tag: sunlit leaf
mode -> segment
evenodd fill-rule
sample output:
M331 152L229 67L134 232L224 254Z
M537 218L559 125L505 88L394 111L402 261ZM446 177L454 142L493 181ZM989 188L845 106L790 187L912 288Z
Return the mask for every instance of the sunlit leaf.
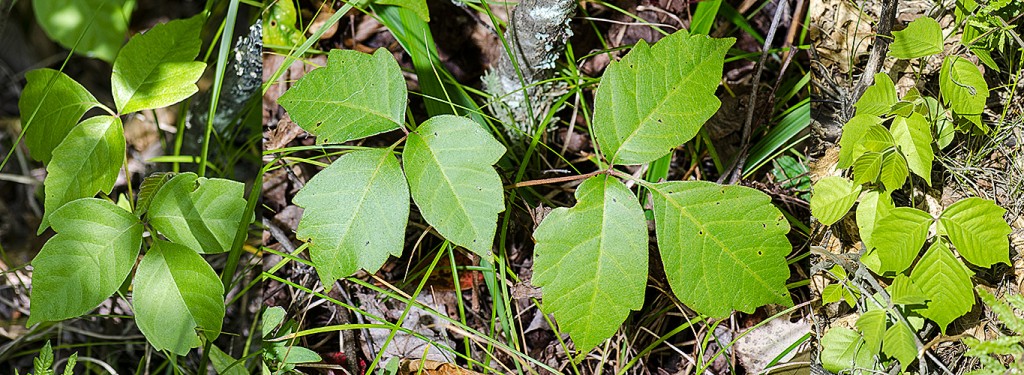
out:
M51 219L56 235L49 239L32 262L33 270L32 276L31 309L27 325L45 321L57 321L77 317L89 312L118 290L132 269L141 248L143 227L137 217L108 201L92 198L84 198L70 202L52 214Z
M919 17L909 23L905 30L892 31L893 41L889 46L890 52L890 56L901 59L908 59L928 56L942 52L942 47L943 43L942 38L941 27L937 21L929 17Z
M934 242L920 259L911 274L911 280L930 300L925 308L917 310L921 315L935 322L944 335L949 323L970 311L975 302L974 294L970 277L972 273L960 260L955 257L944 241L939 240Z
M874 83L867 88L855 105L857 115L861 115L882 116L888 113L893 105L897 103L898 99L896 90L893 82L886 73L876 73L874 76Z
M854 177L853 184L858 185L874 183L878 180L881 170L883 157L882 153L876 152L867 152L859 157L853 164L853 169Z
M50 69L36 69L26 73L27 84L22 91L18 103L24 134L25 143L29 148L31 157L48 164L51 159L52 151L56 148L87 111L100 104L93 95L77 82L63 73Z
M915 338L915 334L907 325L900 321L895 321L891 327L885 333L882 348L883 352L890 357L895 358L900 362L901 369L905 371L916 358L918 352Z
M630 310L638 310L642 307L648 267L648 231L643 212L636 198L623 183L607 175L588 178L577 188L575 195L578 203L571 208L555 208L539 225L533 235L536 242L533 283L541 288L544 294L543 310L554 315L561 330L570 334L578 350L586 352L613 335L625 319Z
M409 189L397 159L390 149L369 149L349 153L339 158L312 178L292 200L297 205L305 209L297 229L296 238L309 243L309 253L325 288L329 290L337 279L351 275L360 269L374 274L390 256L401 256L405 242L405 230L409 216Z
M202 45L200 34L205 16L199 15L186 19L180 19L157 25L143 34L134 36L121 50L114 61L111 79L111 87L115 104L120 114L124 114L149 109L165 107L180 102L198 91L197 82L204 71L206 64L195 60Z
M109 62L113 61L124 42L135 1L121 0L33 0L31 2L36 19L43 30L49 37L68 49L75 48L75 52Z
M655 184L651 187L658 245L667 277L674 293L683 303L700 313L715 317L723 317L735 310L751 313L755 308L770 303L793 304L785 284L789 275L786 257L793 249L786 236L790 228L787 220L771 201L771 197L757 190L740 186L726 186L704 181L674 181ZM731 293L719 293L727 289Z
M989 95L989 90L986 82L978 67L968 60L958 55L953 54L945 57L940 71L939 86L943 102L957 114L964 117L982 130L988 132L988 127L981 122L981 114L985 107L986 101Z
M239 226L253 221L251 216L243 223L243 217L247 203L244 197L244 184L233 180L199 178L195 173L183 173L175 176L168 181L156 192L147 214L150 224L172 242L186 246L199 253L218 253L230 251Z
M279 103L287 110L293 121L308 132L316 136L318 143L342 143L401 128L404 121L408 93L405 81L398 63L388 50L381 48L372 55L352 50L330 50L326 66L315 69L307 74L279 98Z
M989 267L996 263L1010 264L1009 257L1009 242L1008 235L1013 231L1002 216L1007 212L992 201L976 197L971 197L959 201L946 208L940 216L941 228L963 258L972 264L982 267Z
M856 213L856 219L861 240L865 248L869 249L873 248L872 234L875 226L880 219L888 214L891 209L895 208L890 195L876 190L872 190L864 194L858 205Z
M856 201L862 189L861 185L856 185L851 181L841 177L835 176L830 176L821 179L813 186L813 194L810 200L810 206L812 215L825 225L831 225L840 220L850 209Z
M97 116L88 119L74 127L67 137L53 150L53 159L47 166L47 176L44 182L45 190L44 213L38 233L42 233L49 225L49 216L65 204L80 198L94 197L98 192L110 193L117 179L118 174L124 161L126 146L121 120L117 117L109 116Z
M933 221L932 217L926 212L910 207L899 207L890 210L889 214L881 218L875 225L872 235L872 242L876 249L880 262L880 267L876 272L882 273L891 272L898 273L908 268L920 252L927 238L929 228Z
M931 126L925 117L918 113L913 113L908 117L898 117L894 119L890 130L895 142L905 156L910 170L924 179L929 186L934 155L932 148L932 141Z
M877 309L864 312L857 320L855 324L857 330L861 332L865 342L865 350L873 354L878 353L881 348L883 337L886 330L887 317L885 309Z
M881 170L879 174L879 180L886 189L890 191L899 189L906 183L909 173L907 162L903 155L897 150L891 149L883 154Z
M403 152L403 161L411 195L424 219L444 237L453 243L468 249L486 259L490 258L499 213L505 209L501 180L492 166L499 160L506 150L493 136L473 121L463 117L443 115L434 117L426 121L410 134Z
M894 142L888 130L882 125L879 117L871 115L857 115L850 119L844 127L842 135L839 141L840 149L838 167L842 169L850 167L854 161L867 152L880 152L892 146Z
M184 246L156 239L140 263L134 279L132 303L135 313L135 320L140 330L156 349L169 351L182 356L201 344L197 331L212 341L219 336L225 314L224 293L223 284L215 271L198 253Z
M718 39L702 35L690 35L681 29L650 46L642 38L621 60L611 62L604 74L595 98L594 135L605 158L613 164L638 164L650 162L668 154L670 150L693 138L701 127L717 110L721 103L714 94L720 82L726 52L735 40L731 38Z
M844 370L856 368L863 369L870 369L874 367L873 353L869 351L863 338L856 331L843 327L831 327L821 339L821 349L820 360L823 368L834 373L838 373Z

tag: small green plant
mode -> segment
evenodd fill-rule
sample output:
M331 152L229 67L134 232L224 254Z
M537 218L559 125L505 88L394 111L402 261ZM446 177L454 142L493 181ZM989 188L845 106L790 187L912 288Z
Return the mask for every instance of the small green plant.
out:
M49 341L48 340L40 351L38 357L33 359L33 375L54 375L55 371L53 370L54 360L53 350ZM63 371L63 375L73 375L73 371L77 361L77 352L69 357ZM18 375L19 373L16 369L14 374Z
M113 294L123 292L132 270L131 297L136 325L155 348L180 355L219 336L225 312L224 283L201 254L224 253L238 246L253 213L248 213L243 183L222 179L206 179L193 173L155 174L143 181L136 201L124 195L115 203L109 196L126 160L126 143L120 115L168 106L186 99L198 91L196 84L207 64L196 60L202 42L199 33L207 17L203 15L171 21L134 37L116 51L111 82L116 111L100 103L85 88L59 70L41 69L27 73L28 83L19 101L24 129L24 137L33 157L46 164L44 212L39 234L52 227L57 234L47 241L33 262L30 324L75 318L90 312ZM79 120L92 108L99 108L109 113ZM146 256L137 261L144 246Z
M923 329L926 318L935 323L944 335L951 322L971 310L975 303L971 270L965 262L984 269L999 263L1010 264L1008 234L1012 231L1002 217L1006 211L990 200L973 197L954 202L936 216L914 207L897 207L892 197L893 192L904 188L916 176L928 186L932 185L932 168L935 152L949 146L955 132L985 133L990 129L980 120L989 91L980 69L963 56L952 54L944 57L939 79L940 99L923 95L915 88L899 98L893 82L885 73L876 74L872 85L855 104L856 114L844 126L840 144L838 168L852 171L852 178L832 176L822 178L814 186L810 204L813 215L824 225L831 225L843 219L858 201L855 215L858 232L863 248L859 263L881 278L890 280L881 292L867 294L848 281L854 277L841 267L832 267L831 276L838 282L824 287L823 303L845 302L862 310L854 330L834 326L821 339L821 361L826 369L835 372L853 369L872 369L876 364L875 358L881 351L884 366L896 359L904 372L914 362L922 345L917 333ZM941 52L943 43L938 22L923 16L912 22L905 30L894 32L891 55L902 59L927 57ZM856 304L862 296L866 302Z
M785 283L789 275L786 257L793 249L786 236L790 225L766 194L750 188L699 181L646 182L614 168L649 163L668 155L673 149L693 138L721 104L714 94L720 82L725 54L734 41L677 31L651 46L641 40L622 60L609 65L596 98L593 132L600 147L599 170L577 178L585 179L576 191L577 203L573 208L557 208L537 226L533 282L545 292L543 311L554 314L561 329L570 334L578 350L585 353L612 335L631 312L642 307L647 280L649 239L646 216L638 198L621 179L633 180L653 196L653 214L660 253L672 288L679 300L702 314L721 318L736 310L749 312L767 303L793 304ZM406 86L399 67L388 51L380 50L371 55L349 50L332 50L325 66L311 71L278 99L298 125L317 137L318 144L345 142L400 129L408 135L389 147L348 150L308 182L292 201L305 209L295 236L309 244L310 257L325 287L362 269L375 273L391 255L402 255L411 199L426 222L445 239L490 261L498 214L505 210L502 181L494 166L506 151L482 125L464 117L440 114L415 127L406 116Z
M1024 298L1017 294L1007 294L1001 299L981 287L977 287L976 291L983 302L991 308L998 318L999 322L1010 331L1011 335L1001 335L990 340L983 341L973 337L966 337L962 340L970 349L964 354L978 359L981 368L967 373L971 375L994 375L1018 373L1024 372L1024 347L1020 346L1024 338L1024 320L1014 311L1024 311ZM1004 358L1009 359L1009 363L1004 362Z
M268 307L263 312L261 322L261 330L263 341L263 359L262 374L290 374L297 364L321 362L322 358L315 352L306 348L288 344L295 339L292 337L296 329L296 321L289 319L285 320L285 310L281 307Z

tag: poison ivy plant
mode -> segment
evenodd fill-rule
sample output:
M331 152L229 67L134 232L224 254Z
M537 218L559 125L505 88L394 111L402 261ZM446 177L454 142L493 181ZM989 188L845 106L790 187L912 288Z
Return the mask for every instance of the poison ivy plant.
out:
M318 137L318 143L351 141L401 128L409 135L390 147L348 151L309 181L293 201L305 210L296 236L308 243L310 256L326 288L361 269L375 273L390 255L401 255L411 197L421 216L441 237L486 259L490 259L498 216L505 208L501 178L493 167L506 151L486 129L467 118L445 115L430 118L414 129L405 123L405 84L399 68L386 51L379 50L373 54L337 50L329 52L328 63L303 77L279 99L297 125ZM533 282L544 292L543 310L554 315L562 330L570 334L578 350L587 351L613 335L632 310L641 308L646 285L649 236L644 212L637 197L619 178L627 178L616 166L646 163L669 154L673 148L692 139L720 105L715 95L722 73L725 55L733 41L679 31L650 46L641 41L620 61L611 63L596 95L594 132L607 168L584 180L576 191L576 206L556 209L541 222L533 235L536 242ZM681 301L702 314L721 318L736 310L750 312L766 303L792 304L785 282L789 275L786 259L792 248L786 236L791 227L767 195L754 189L696 181L653 183L636 181L653 194L654 218L660 252L670 284ZM401 169L396 156L400 147Z
M297 323L292 319L285 320L286 311L282 307L274 306L265 309L262 315L261 326L263 353L264 359L262 363L264 374L292 374L296 364L321 362L322 358L315 351L299 346L289 344L296 339L289 339L297 327Z
M445 115L431 118L409 132L402 150L402 169L391 148L357 151L345 155L311 181L295 198L294 202L305 209L297 237L309 242L311 257L325 287L330 288L336 279L348 276L360 269L374 272L381 267L389 255L401 255L408 215L410 196L424 219L444 238L489 260L497 223L497 216L504 208L501 180L493 166L506 151L484 128L467 118ZM280 98L280 103L301 128L319 137L317 143L346 142L405 127L406 86L400 69L389 52L381 49L370 55L350 50L332 50L326 66L315 69L301 79ZM378 219L381 212L388 212Z
M989 130L980 120L989 91L979 69L963 56L952 54L945 57L939 77L940 100L925 95L913 88L900 98L891 79L884 73L875 74L874 83L855 104L857 114L846 123L840 142L838 168L853 175L823 177L814 186L810 203L812 214L824 225L837 224L857 203L855 219L863 250L859 264L873 272L885 290L879 298L867 298L855 331L833 328L823 341L822 360L829 359L825 369L836 372L858 368L874 368L875 360L863 361L861 350L867 350L869 359L877 354L884 365L896 360L904 372L915 361L922 342L916 333L924 327L914 322L927 318L944 334L951 322L969 312L975 306L971 267L988 268L998 263L1010 265L1008 236L1011 231L1003 216L1007 212L990 200L974 197L954 202L936 216L914 207L896 207L892 193L918 181L931 186L935 153L951 144L953 123L963 130ZM912 22L905 31L894 33L892 56L899 58L926 58L943 50L941 31L934 20L924 17ZM832 273L840 283L829 285L822 293L823 303L844 301L853 306L860 291L845 281L846 271Z
M26 89L19 102L27 145L33 157L46 163L44 214L38 233L52 227L55 232L32 262L33 270L29 324L74 318L89 313L131 279L131 298L136 324L154 348L181 355L219 336L225 313L224 283L201 254L229 251L239 230L253 220L252 212L247 212L242 183L217 178L206 179L191 173L158 173L143 181L136 203L123 194L116 205L109 196L125 162L127 148L120 115L174 104L197 92L196 84L206 65L195 60L202 42L198 35L206 18L202 15L158 25L126 42L113 59L112 89L116 112L96 100L94 95L62 72L45 69L28 72ZM89 109L99 107L109 114L80 119Z

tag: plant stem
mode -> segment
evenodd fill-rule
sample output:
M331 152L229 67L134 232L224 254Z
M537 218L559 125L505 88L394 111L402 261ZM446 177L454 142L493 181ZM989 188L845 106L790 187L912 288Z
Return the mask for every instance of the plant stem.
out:
M569 176L552 178L533 180L525 181L506 186L506 189L516 188L539 185L558 183L571 181L580 180L602 174L613 172L608 170L600 170L581 175Z

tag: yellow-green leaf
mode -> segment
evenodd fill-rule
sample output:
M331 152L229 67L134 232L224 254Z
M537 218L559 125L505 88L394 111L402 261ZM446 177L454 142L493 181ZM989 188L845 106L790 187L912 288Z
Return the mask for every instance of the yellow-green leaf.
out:
M908 268L920 252L927 238L929 228L933 221L932 217L926 212L910 207L899 207L893 209L876 223L872 236L872 242L876 249L880 262L880 266L877 272L882 273L891 272L898 273Z
M930 300L925 308L916 310L923 316L935 322L944 335L949 323L970 311L975 302L974 294L970 277L972 273L960 260L955 257L944 241L938 240L933 243L918 262L911 274L911 280Z
M946 208L940 216L941 228L963 258L969 262L980 267L989 267L996 263L1010 264L1009 257L1009 240L1007 236L1013 231L1002 216L1007 212L992 201L976 197L971 197L959 201Z
M889 46L890 52L890 56L901 59L908 59L922 57L936 54L942 51L942 38L941 27L937 21L929 17L919 17L913 21L903 30L892 32L894 40Z
M26 77L27 83L21 93L18 104L24 133L25 144L29 149L32 158L46 163L50 162L53 149L57 147L88 110L100 104L91 93L73 79L61 72L50 69L37 69L27 72Z
M862 189L861 185L856 185L851 181L841 177L835 176L831 176L820 179L813 187L813 194L810 200L810 206L812 215L825 225L832 225L846 215L856 201Z

